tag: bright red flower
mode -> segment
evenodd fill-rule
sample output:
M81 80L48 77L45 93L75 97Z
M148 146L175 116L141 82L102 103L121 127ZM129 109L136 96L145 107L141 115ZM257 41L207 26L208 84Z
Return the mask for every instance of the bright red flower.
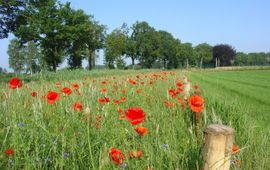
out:
M77 111L82 111L83 108L81 107L83 107L81 103L82 102L75 102L73 105L73 109Z
M164 103L166 106L173 107L175 106L175 104L169 101L164 101Z
M106 93L107 91L107 89L105 88L103 88L99 91L102 93Z
M139 107L133 107L131 108L125 112L126 114L127 119L129 120L132 125L135 125L140 123L144 121L145 121L145 114L143 110Z
M182 85L183 85L181 81L178 80L176 83L177 87L182 87Z
M20 79L15 77L15 78L10 79L9 84L9 88L12 89L21 88L22 86L21 80Z
M59 94L58 93L53 91L49 91L47 94L47 100L49 104L52 104L59 99Z
M178 93L175 89L171 89L167 92L169 92L169 96L170 94L174 99Z
M117 109L117 111L119 114L123 112L123 110L121 109Z
M114 104L118 105L119 104L119 100L115 99L114 102Z
M139 89L135 92L137 92L137 94L143 91L141 90L143 89Z
M185 105L182 103L181 105L181 109L184 110L185 109Z
M31 92L31 96L33 97L37 97L37 92Z
M123 103L126 102L126 97L121 97L121 100Z
M124 115L120 115L119 118L119 120L125 120L125 116Z
M145 136L147 134L148 130L147 128L140 126L139 126L135 128L135 131L142 136Z
M197 113L203 112L202 111L204 107L204 101L200 95L194 95L190 97L189 101L188 101L190 109L194 112Z
M79 86L77 83L73 84L74 83L71 84L75 90L78 90Z
M138 151L135 150L133 151L128 152L128 154L131 159L136 158L140 158L142 155L142 151L138 150Z
M107 103L110 102L110 98L106 97L104 97L104 98Z
M3 152L8 156L10 156L14 154L14 150L12 149L7 149Z
M233 145L232 150L233 154L236 154L234 155L238 154L239 150L239 147L235 145Z
M70 88L66 87L65 87L60 91L62 92L66 95L70 95L72 92L72 90Z
M119 150L115 148L111 148L109 155L110 159L118 165L122 164L124 161L124 157L123 153Z

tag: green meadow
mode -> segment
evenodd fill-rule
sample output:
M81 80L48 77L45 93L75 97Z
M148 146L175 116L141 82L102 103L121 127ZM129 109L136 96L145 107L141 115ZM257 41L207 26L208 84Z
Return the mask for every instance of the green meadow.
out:
M112 71L96 70L90 72L81 70L71 71L64 70L56 73L44 73L31 77L21 75L22 87L14 90L8 88L9 77L2 77L0 87L0 151L0 169L137 169L200 169L202 163L203 131L209 124L216 123L227 125L235 129L235 143L239 148L239 153L232 156L231 169L260 170L270 169L270 146L269 142L270 132L270 104L269 100L270 94L270 70L217 71L209 70L183 71L177 70L164 72L159 70L121 71L116 70ZM184 82L184 76L187 76L192 85L199 85L199 93L191 88L190 95L197 93L204 98L204 108L201 121L198 127L194 127L191 118L194 113L190 110L188 102L177 100L183 97L183 93L177 94L176 99L169 95L168 90L176 88L176 81ZM134 130L135 126L131 125L127 120L121 120L120 117L125 115L125 111L132 107L139 107L146 113L146 120L139 125L145 127L149 130L145 136L141 136ZM109 155L111 148L117 148L124 154L123 164L117 165L110 159ZM60 96L54 104L48 104L46 96L49 91L56 91ZM129 151L142 151L142 156L138 158L130 158ZM72 94L65 96L60 92L63 87L68 87L72 89ZM82 102L82 111L74 110L72 106L76 102ZM107 97L111 100L107 103L100 103L99 99ZM10 148L15 152L11 155L5 155L4 151ZM30 92L37 92L37 97L32 97ZM76 91L72 84L76 84L80 87ZM113 100L120 100L119 104L115 104ZM166 105L165 101L169 102L173 105ZM131 79L137 82L132 84ZM236 164L236 160L241 163Z

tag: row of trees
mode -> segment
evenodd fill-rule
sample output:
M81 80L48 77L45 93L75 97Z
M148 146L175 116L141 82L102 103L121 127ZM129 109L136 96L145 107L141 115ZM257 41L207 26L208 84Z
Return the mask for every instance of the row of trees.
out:
M135 60L138 61L142 68L152 68L153 66L167 68L177 68L182 65L183 66L187 61L189 65L201 65L204 63L209 63L212 59L212 47L206 43L200 44L193 48L191 43L183 43L178 39L173 37L173 35L166 31L161 30L157 31L146 22L136 22L129 28L125 23L119 28L112 31L112 33L108 35L106 39L105 50L105 61L109 68L113 68L116 67L121 68L125 65L124 59L130 57L133 68L135 64Z
M1 16L0 27L0 38L7 38L9 33L12 33L18 38L10 43L19 42L19 46L23 49L29 47L21 47L24 46L29 46L29 42L34 43L35 45L40 51L42 55L40 60L47 65L44 65L47 69L55 71L59 64L63 62L66 57L71 68L78 68L82 66L82 59L87 58L89 65L89 69L93 68L95 61L95 51L103 48L104 44L106 27L98 22L94 20L93 16L86 15L83 10L75 10L70 7L70 3L61 4L61 3L55 0L11 0L7 1L1 1L0 12ZM13 53L11 48L9 52L11 58L16 56L16 57L20 58L20 56ZM13 63L12 61L17 59L10 59L10 63ZM23 63L27 63L29 64L27 61Z
M93 16L85 14L83 10L76 10L71 8L69 3L62 4L56 0L11 0L7 1L1 1L0 12L1 17L0 22L0 38L7 38L9 33L13 33L17 38L11 41L8 50L10 66L17 72L24 71L32 73L40 71L42 69L55 70L66 58L70 68L81 68L83 59L88 60L88 68L91 69L95 66L96 51L103 49L105 56L105 64L110 68L126 68L125 59L130 58L133 68L138 64L142 68L167 68L165 69L194 66L200 67L213 66L244 65L264 65L269 64L269 53L254 53L248 54L240 53L236 53L235 49L229 45L223 44L214 46L204 43L194 46L190 43L183 43L169 32L161 30L157 30L144 21L135 23L130 27L126 24L124 24L107 35L105 26L94 20Z

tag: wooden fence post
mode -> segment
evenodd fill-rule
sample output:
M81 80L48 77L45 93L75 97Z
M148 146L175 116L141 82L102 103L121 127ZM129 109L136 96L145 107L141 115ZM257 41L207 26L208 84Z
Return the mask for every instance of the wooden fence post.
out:
M223 125L216 124L212 124L207 127L204 131L204 138L205 138L203 150L203 170L229 170L230 168L230 164L232 149L234 138L234 129L230 127Z

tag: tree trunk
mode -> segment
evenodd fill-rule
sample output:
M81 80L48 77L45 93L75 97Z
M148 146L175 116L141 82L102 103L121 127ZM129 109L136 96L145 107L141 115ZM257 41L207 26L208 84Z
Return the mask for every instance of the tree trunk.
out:
M131 57L132 63L132 67L134 71L135 68L135 63L134 59L135 61L134 57Z
M92 64L93 68L95 68L95 62L96 60L95 51L93 51L92 54L93 63Z
M92 70L92 50L91 49L87 49L89 50L88 63L88 69L91 70Z
M187 57L186 64L186 65L187 70L189 66L189 62Z
M163 70L165 70L166 66L166 59L163 59Z
M200 64L200 68L202 68L203 60L203 58L201 58Z
M53 66L53 71L56 72L56 61L54 61Z

